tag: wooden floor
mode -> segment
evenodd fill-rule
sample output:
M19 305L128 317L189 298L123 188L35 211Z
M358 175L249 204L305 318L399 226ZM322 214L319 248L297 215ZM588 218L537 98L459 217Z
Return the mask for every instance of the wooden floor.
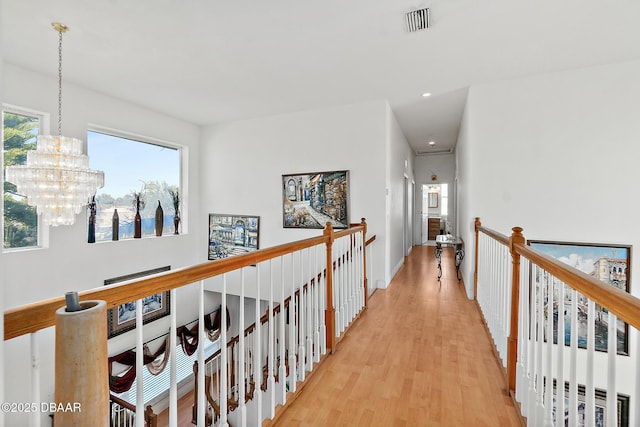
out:
M431 246L414 247L404 266L386 290L377 290L369 301L369 308L339 345L336 353L328 358L297 399L277 421L279 426L521 426L521 420L507 392L504 376L482 322L476 303L467 299L462 283L455 278L452 253L446 250L443 257L444 275L440 284L437 280L437 267Z
M446 250L443 255L444 274L441 282L437 282L437 269L433 247L416 246L387 290L376 291L369 301L369 307L339 345L336 353L328 357L305 386L301 394L277 420L278 426L522 426L521 420L507 392L503 372L494 354L492 345L484 327L476 303L467 299L462 283L456 280L452 253ZM183 401L179 425L188 425ZM164 420L158 426L166 425Z

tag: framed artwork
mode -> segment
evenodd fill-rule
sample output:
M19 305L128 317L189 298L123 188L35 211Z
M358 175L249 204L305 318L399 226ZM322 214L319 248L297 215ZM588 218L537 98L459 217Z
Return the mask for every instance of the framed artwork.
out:
M434 192L430 192L429 194L428 192L428 208L437 208L438 206L438 193Z
M626 292L630 292L631 245L620 245L564 242L532 240L527 243L532 247L569 265L597 279ZM596 304L595 309L596 314L595 325L595 350L606 352L608 347L608 331L607 327L608 311L602 307ZM579 348L587 348L587 298L578 293L578 324L577 328ZM617 320L617 354L629 355L628 325L621 320ZM561 317L565 324L564 343L568 346L571 340L570 313L569 308L573 303L569 287L565 287L564 310ZM554 343L558 342L557 332L558 328L558 295L554 295L553 323ZM542 278L534 277L531 283L539 283Z
M235 215L210 213L209 216L209 235L208 260L216 260L257 250L259 246L259 216Z
M607 391L595 388L595 427L605 427L607 415L607 401L606 403ZM554 425L560 425L569 426L569 391L570 387L568 382L565 382L564 405L564 413L561 417L565 420L559 423L556 421L558 416L557 405L557 382L554 378L553 383L553 421ZM616 402L617 404L617 427L629 427L629 413L630 397L618 393ZM586 405L585 386L578 383L578 406L577 410L578 414L576 427L584 427L586 418Z
M335 171L331 172L323 172L287 175L282 175L283 201L283 228L303 228L320 229L324 228L327 222L332 223L333 228L340 229L347 228L349 223L348 216L348 171Z
M121 305L116 308L109 309L107 313L108 339L136 328L136 301L132 301ZM170 314L170 291L145 297L142 301L143 307L143 325ZM170 270L170 266L165 266L157 268L105 280L103 285L108 285L159 273Z

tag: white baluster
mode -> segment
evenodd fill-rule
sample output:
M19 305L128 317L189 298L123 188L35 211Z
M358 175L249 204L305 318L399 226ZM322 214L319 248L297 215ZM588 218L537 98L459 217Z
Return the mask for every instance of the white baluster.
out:
M320 279L322 272L318 267L318 251L321 246L316 246L314 252L314 269L313 267L315 285L313 295L314 302L313 306L314 326L313 342L314 356L313 361L318 364L320 360L321 345L320 332L321 327L320 324L320 315L321 309L319 295L321 290Z
M288 362L290 374L289 377L290 378L289 391L295 392L297 388L296 344L297 337L296 328L297 321L296 308L296 301L295 294L296 290L295 261L295 253L291 253L291 268L292 270L291 291L289 307L289 331Z
M40 391L40 359L38 341L38 332L34 332L30 334L31 351L31 401L37 403L41 402ZM40 427L41 423L41 415L39 411L31 411L29 419L30 419L30 426L35 427Z
M546 338L545 349L546 351L544 363L545 367L544 402L544 420L545 426L553 426L553 382L552 377L553 337L553 328L554 324L553 319L554 297L554 278L549 274L546 286L546 317Z
M136 413L140 414L144 413L144 402L143 379L144 360L143 357L143 323L142 300L140 299L136 301ZM144 427L144 417L136 417L136 427Z
M344 237L340 239L342 248L341 253L342 265L341 263L342 289L342 325L341 332L344 332L347 326L349 321L348 292L348 283L347 266L348 262L347 257L347 243L348 237Z
M280 349L279 354L279 368L280 396L280 403L283 404L286 402L286 394L287 390L286 383L287 382L286 375L285 356L286 358L285 345L285 288L284 284L285 280L284 255L281 258L281 284L280 315L279 345Z
M319 333L320 343L320 351L323 356L327 351L326 340L326 324L325 317L326 313L325 310L330 301L327 301L326 279L326 275L325 271L331 266L326 265L326 253L321 251L320 272L320 286L318 292L319 301L318 305L319 323L320 329ZM323 250L326 251L326 246Z
M275 409L276 405L275 398L275 370L276 358L274 354L274 346L275 340L274 329L276 320L274 316L273 291L274 282L273 271L273 258L269 262L270 283L268 327L268 361L267 365L268 369L268 395L270 399L268 416L271 420L275 415Z
M262 359L262 328L260 306L260 291L261 287L260 276L260 265L257 265L255 270L256 272L256 289L255 310L255 324L253 352L252 359L254 376L255 390L253 396L255 402L257 415L256 424L261 425L263 420L262 409L262 383L263 379L262 368L263 364Z
M535 348L536 332L535 334L536 322L536 294L539 282L540 269L534 264L532 276L534 281L531 290L531 295L529 307L530 312L529 319L529 331L528 335L529 339L528 350L528 355L526 363L526 372L528 376L528 390L527 403L522 407L528 409L522 414L530 418L534 417L535 412L535 404L536 400L535 387L535 371L534 366Z
M578 422L578 415L577 411L578 401L577 372L578 331L578 311L577 307L578 301L578 294L575 289L571 289L571 303L570 342L570 360L569 411L569 426L575 426Z
M517 376L516 385L516 401L521 402L521 412L523 415L526 411L525 407L528 401L526 397L527 385L526 360L528 353L529 333L528 335L529 315L529 291L521 288L520 294L519 311L519 323L518 358L516 376ZM527 259L526 262L521 262L522 267L521 272L520 283L528 283L529 274L527 274L530 268L530 263Z
M177 308L176 292L174 288L170 292L170 299L173 303L174 307L170 315L170 330L169 349L167 349L170 353L170 379L169 402L169 427L177 427L177 402L178 398L177 391L177 368L176 359L177 337L176 331L177 327Z
M246 407L245 398L246 394L245 385L246 368L245 363L245 336L244 332L245 328L245 316L244 312L245 300L245 268L241 268L241 281L239 301L239 312L238 329L239 333L238 352L238 369L236 370L237 376L238 404L239 423L241 427L246 427Z
M587 329L587 360L586 373L585 396L585 426L595 426L595 396L594 373L595 334L595 304L590 298L587 302L588 306Z
M536 407L533 425L541 425L544 419L543 396L543 378L544 374L542 368L542 362L543 360L542 353L544 341L543 337L544 331L544 289L548 280L548 273L544 271L539 284L537 292L537 310L536 321L537 331L535 343L536 343L536 366L535 370L536 374Z
M308 265L308 277L307 300L307 313L306 346L307 365L306 369L311 372L313 368L313 324L314 320L313 313L314 308L313 301L314 290L317 284L313 283L312 284L314 271L312 262L311 247L307 249Z
M300 277L299 298L298 313L299 311L298 336L298 376L300 381L305 381L305 333L306 329L305 320L305 310L306 308L304 298L304 283L305 285L304 276L304 271L303 252L300 250Z
M608 411L606 417L607 418L606 425L609 426L616 426L618 421L617 418L617 397L616 374L617 339L617 317L609 310L608 317L608 347L607 362L608 366L607 373L607 394L606 399Z
M556 391L556 425L564 424L565 402L565 376L564 372L565 338L565 291L566 287L563 282L558 282L558 327L557 350L557 360Z
M219 390L220 402L220 427L228 427L228 407L227 403L228 393L228 363L227 344L228 340L227 335L227 280L227 276L226 272L223 276L223 285L221 299L221 332L219 341L220 355L220 386Z
M198 395L197 410L197 419L198 425L205 426L205 417L207 406L208 405L205 393L205 362L204 349L206 337L205 331L204 320L204 282L202 279L199 283L198 314L198 339L197 356L198 364L197 391Z

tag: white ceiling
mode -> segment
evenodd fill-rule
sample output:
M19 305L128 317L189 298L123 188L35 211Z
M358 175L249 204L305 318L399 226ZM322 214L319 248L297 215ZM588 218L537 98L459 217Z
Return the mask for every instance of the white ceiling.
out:
M326 0L322 2L298 0L100 0L2 0L1 16L4 61L54 76L57 72L57 34L49 27L53 20L67 24L71 31L64 36L64 79L199 125L354 103L374 99L387 99L415 152L427 151L427 141L434 140L438 149L454 147L469 85L546 72L640 58L640 2L633 0L598 1L590 0L434 0L423 2L403 0ZM404 29L404 12L423 7L431 8L431 29L409 34ZM426 91L434 94L429 98L420 97Z

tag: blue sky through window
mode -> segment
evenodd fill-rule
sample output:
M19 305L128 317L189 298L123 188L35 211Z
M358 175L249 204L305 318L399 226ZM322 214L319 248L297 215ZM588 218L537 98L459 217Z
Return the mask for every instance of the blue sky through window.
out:
M149 143L141 142L115 136L89 131L88 136L88 151L91 169L101 170L105 172L105 186L98 192L102 194L109 194L115 197L122 196L141 189L144 182L159 181L164 181L171 185L179 186L180 179L179 174L180 155L179 150Z

